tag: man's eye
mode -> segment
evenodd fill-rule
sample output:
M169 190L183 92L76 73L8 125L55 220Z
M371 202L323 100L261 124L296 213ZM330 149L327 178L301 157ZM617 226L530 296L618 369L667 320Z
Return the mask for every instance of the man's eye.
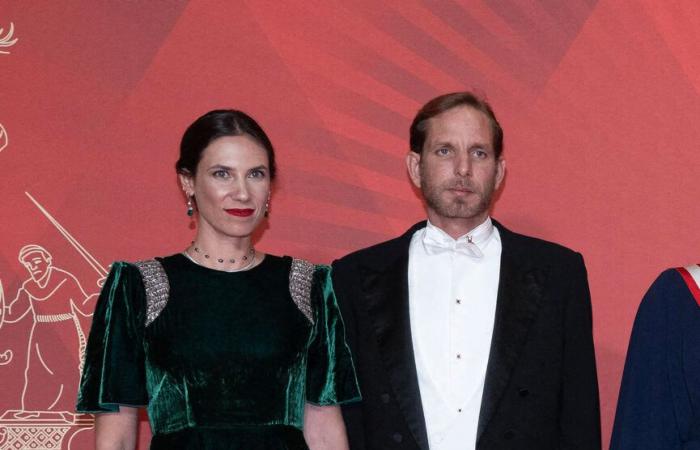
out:
M229 173L226 170L220 169L213 172L212 175L217 178L227 178L229 177Z
M446 147L441 147L436 150L436 153L439 155L447 155L450 151L450 149Z
M476 157L480 159L483 159L487 157L488 155L489 154L485 151L481 149L474 149L473 151L472 149L472 154Z

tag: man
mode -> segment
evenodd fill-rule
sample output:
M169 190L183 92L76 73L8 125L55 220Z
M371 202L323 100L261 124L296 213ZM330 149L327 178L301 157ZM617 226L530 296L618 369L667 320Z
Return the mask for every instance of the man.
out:
M610 446L610 450L700 449L700 379L700 265L694 264L689 266L665 270L654 282L642 300L635 319L625 365Z
M36 417L43 411L73 411L79 376L79 366L85 343L85 337L79 322L79 315L90 316L92 308L87 303L96 298L95 294L87 295L79 282L72 274L54 266L52 255L43 247L34 244L25 246L20 250L18 258L31 276L24 281L13 300L7 305L0 304L3 313L0 318L9 323L16 323L29 315L34 322L30 331L25 370L25 383L22 391L21 410L15 417L22 418ZM57 337L62 338L66 345L57 345Z
M591 327L591 307L585 267L581 255L558 245L513 233L489 217L489 208L505 174L502 130L489 104L469 92L447 94L431 100L417 113L410 130L410 151L406 158L410 179L422 193L429 219L412 227L403 236L351 254L334 263L334 283L355 360L363 402L343 408L352 449L538 449L600 449L598 390Z

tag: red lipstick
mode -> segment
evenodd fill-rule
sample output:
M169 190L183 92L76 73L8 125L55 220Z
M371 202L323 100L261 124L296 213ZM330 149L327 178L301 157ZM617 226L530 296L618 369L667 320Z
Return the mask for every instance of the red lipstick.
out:
M232 208L234 209L225 209L226 212L231 215L239 217L248 217L252 215L253 214L255 210L250 208L242 209L238 209Z

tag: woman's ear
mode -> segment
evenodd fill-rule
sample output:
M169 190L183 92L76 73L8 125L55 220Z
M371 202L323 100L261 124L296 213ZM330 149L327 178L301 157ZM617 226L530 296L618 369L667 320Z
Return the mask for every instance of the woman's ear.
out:
M178 176L181 186L187 198L193 197L194 193L194 183L193 176L188 173L179 173Z

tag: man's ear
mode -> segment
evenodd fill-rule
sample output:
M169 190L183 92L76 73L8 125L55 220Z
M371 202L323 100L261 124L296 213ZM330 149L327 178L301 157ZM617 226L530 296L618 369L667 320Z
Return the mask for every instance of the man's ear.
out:
M500 186L505 176L506 170L506 162L503 158L499 158L496 163L497 164L496 169L496 178L495 189L497 190Z
M406 163L408 171L409 176L411 180L416 187L420 189L421 187L420 167L420 163L421 155L413 151L409 151L406 156Z

